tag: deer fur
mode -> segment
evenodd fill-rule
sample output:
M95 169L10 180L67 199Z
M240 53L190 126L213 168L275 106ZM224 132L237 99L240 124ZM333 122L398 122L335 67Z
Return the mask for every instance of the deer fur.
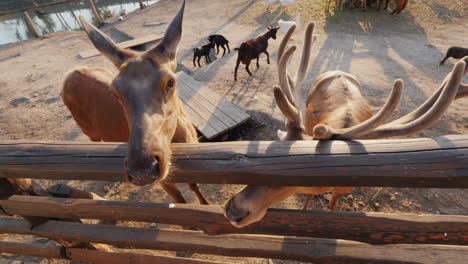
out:
M98 50L116 66L119 72L115 75L105 69L89 68L79 68L70 73L65 80L62 92L62 98L77 123L86 135L93 141L107 141L128 142L128 150L124 163L124 170L127 181L137 186L141 186L153 183L161 183L162 188L177 202L186 203L176 184L163 182L169 172L172 153L170 146L170 142L198 142L196 131L183 109L176 86L175 74L177 49L182 35L182 25L185 2L169 25L161 42L145 52L138 52L120 48L107 36L82 17L80 19L90 39ZM206 200L200 192L197 184L189 184L190 189L195 192L200 203L207 204Z
M352 75L339 71L328 72L320 75L307 95L305 121L302 120L301 101L301 87L307 73L311 47L313 42L312 38L314 23L310 22L306 31L303 51L300 65L295 77L288 75L287 64L297 47L285 48L295 28L293 26L284 37L278 49L278 77L280 86L274 87L274 96L279 108L286 118L286 133L280 130L278 134L281 140L329 140L340 139L344 140L376 138L410 135L428 127L438 120L454 99L468 95L468 85L461 84L462 77L467 71L468 56L464 61L458 62L442 83L440 88L416 110L392 122L385 124L397 107L402 93L403 85L402 80L396 80L388 98L384 105L377 113L373 114L369 105L360 92L361 88L357 79ZM302 187L280 186L253 186L247 186L227 201L224 208L226 216L233 226L240 228L261 220L270 206L283 200L296 193L308 193L307 203L311 195L332 192L332 198L329 203L329 209L334 210L339 197L343 194L352 190L352 187Z

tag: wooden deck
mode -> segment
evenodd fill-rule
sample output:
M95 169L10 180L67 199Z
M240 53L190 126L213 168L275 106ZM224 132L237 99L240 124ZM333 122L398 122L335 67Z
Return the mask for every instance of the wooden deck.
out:
M184 109L187 114L194 125L207 139L211 139L241 124L250 118L243 108L226 100L206 87L200 82L196 80L184 72L176 72L177 80L177 86L180 97L184 105Z
M149 43L158 41L162 39L162 37L158 35L152 35L141 38L134 39L117 43L117 46L121 48L129 48ZM80 57L83 59L95 56L100 55L100 53L97 49L93 47L94 48L79 53Z

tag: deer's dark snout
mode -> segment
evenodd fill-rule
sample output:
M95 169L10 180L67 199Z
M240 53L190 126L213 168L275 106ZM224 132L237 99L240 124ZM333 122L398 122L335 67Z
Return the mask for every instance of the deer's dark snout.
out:
M151 160L144 162L139 162L131 167L132 164L127 162L125 159L124 165L126 174L127 181L137 186L142 186L154 183L160 176L160 165L158 160L155 156Z

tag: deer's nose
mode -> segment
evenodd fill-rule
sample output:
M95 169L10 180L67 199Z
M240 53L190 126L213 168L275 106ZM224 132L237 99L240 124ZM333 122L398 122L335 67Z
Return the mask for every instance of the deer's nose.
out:
M159 163L157 158L153 158L153 159L149 166L141 166L146 163L139 163L140 166L135 166L133 167L127 166L128 162L125 162L127 180L131 183L138 186L142 186L146 185L151 184L157 180L160 176L160 170Z
M250 214L249 213L249 212L236 209L233 202L233 199L231 199L228 203L225 209L225 216L232 222L237 223L241 221Z

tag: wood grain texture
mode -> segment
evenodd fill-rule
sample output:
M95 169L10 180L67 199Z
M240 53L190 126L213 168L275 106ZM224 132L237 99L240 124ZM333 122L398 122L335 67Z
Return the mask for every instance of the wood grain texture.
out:
M77 248L68 248L27 243L21 243L0 241L0 252L14 254L23 255L46 258L62 259L66 259L85 262L86 263L101 263L124 264L207 264L224 264L219 262L173 257L141 254L129 253L117 253L83 249Z
M179 183L192 183L245 184L303 186L362 186L409 187L468 188L468 136L462 135L432 138L346 141L247 141L204 143L180 143L171 145L173 150L172 173L167 181ZM127 144L54 141L0 141L0 177L76 180L96 180L123 181L123 160L127 151Z
M123 48L130 48L135 46L142 45L147 43L154 42L158 41L162 39L161 36L154 35L150 35L145 37L133 39L126 41L121 42L116 44L118 47ZM101 54L97 49L93 48L79 53L80 57L83 59L91 57L100 55Z
M313 238L258 235L229 235L209 236L198 231L174 230L158 230L145 228L120 227L105 225L94 225L68 222L50 221L30 229L29 225L23 219L0 218L0 232L5 233L34 235L54 239L62 239L103 243L123 248L135 248L191 252L232 256L271 258L297 260L311 262L318 264L323 263L418 263L456 264L463 263L468 257L468 247L460 246L430 245L372 245L344 240Z
M35 197L16 195L4 200L0 200L0 206L6 212L11 215L37 216L76 219L100 219L110 221L126 220L180 225L192 227L210 234L224 234L241 233L298 236L352 240L373 244L437 244L468 245L468 216L446 215L387 214L381 213L363 213L270 209L262 221L241 229L234 228L224 216L221 206L210 206L190 204L165 204L100 200L74 199Z
M207 139L211 139L245 122L250 117L243 108L226 100L206 87L200 82L196 80L184 72L181 71L176 73L177 79L177 86L180 98L183 102L184 108L193 124Z

